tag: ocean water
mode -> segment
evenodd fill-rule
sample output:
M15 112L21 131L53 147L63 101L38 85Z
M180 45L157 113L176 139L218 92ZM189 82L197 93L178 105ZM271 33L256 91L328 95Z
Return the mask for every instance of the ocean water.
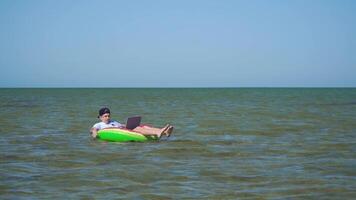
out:
M246 88L210 89L203 89L0 89L0 199L355 199L356 193L356 89L270 89ZM113 118L121 122L131 115L143 115L143 122L159 127L169 123L176 127L172 135L157 142L137 143L113 143L94 140L89 137L89 129L96 122L98 109L103 106L107 106L111 108Z

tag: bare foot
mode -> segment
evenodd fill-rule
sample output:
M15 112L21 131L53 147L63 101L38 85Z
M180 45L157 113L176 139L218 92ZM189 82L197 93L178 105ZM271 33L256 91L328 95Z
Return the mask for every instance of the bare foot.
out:
M174 127L170 125L166 131L165 132L167 137L171 137L170 136L173 131Z
M162 134L166 134L166 132L170 126L168 123L164 128L161 129L157 136L160 138L162 137Z

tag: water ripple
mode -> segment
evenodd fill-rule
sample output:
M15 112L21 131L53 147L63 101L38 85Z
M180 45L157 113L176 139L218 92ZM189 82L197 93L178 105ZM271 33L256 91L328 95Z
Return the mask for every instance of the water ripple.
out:
M356 142L354 142L356 131L355 89L0 89L0 191L0 199L353 199L356 194L355 190L356 184ZM103 105L110 106L115 119L123 121L127 116L141 114L145 123L162 126L166 123L172 123L175 127L174 135L158 142L138 143L114 143L91 140L88 131L91 125L96 122L97 109Z

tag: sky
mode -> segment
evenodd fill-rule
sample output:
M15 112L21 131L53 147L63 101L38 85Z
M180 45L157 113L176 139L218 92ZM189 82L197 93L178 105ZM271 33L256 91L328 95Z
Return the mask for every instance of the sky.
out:
M350 0L179 0L174 1L158 0L70 0L0 0L0 87L356 87L356 1Z

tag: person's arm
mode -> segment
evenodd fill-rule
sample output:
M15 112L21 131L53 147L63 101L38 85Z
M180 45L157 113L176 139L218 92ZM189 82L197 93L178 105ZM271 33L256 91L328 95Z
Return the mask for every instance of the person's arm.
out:
M122 129L126 127L126 125L125 124L121 124L120 122L115 121L116 125L116 127Z
M94 139L95 138L97 137L97 133L98 131L94 126L91 130L91 135Z

